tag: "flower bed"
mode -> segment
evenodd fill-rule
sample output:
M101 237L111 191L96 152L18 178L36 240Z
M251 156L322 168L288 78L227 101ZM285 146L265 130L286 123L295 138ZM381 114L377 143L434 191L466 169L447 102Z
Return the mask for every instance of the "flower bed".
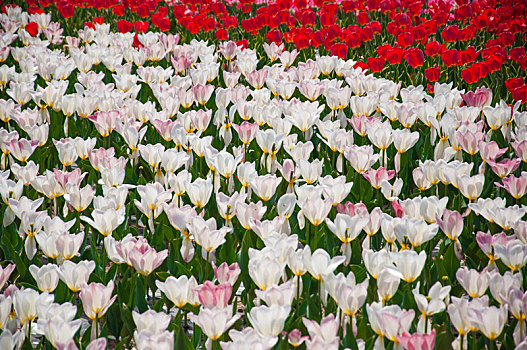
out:
M70 349L151 348L278 349L301 346L310 349L339 349L526 348L527 225L525 220L527 183L527 117L525 101L525 5L520 3L365 2L346 1L331 3L275 2L251 3L69 2L43 1L3 7L0 79L1 219L0 324L2 349L25 347Z

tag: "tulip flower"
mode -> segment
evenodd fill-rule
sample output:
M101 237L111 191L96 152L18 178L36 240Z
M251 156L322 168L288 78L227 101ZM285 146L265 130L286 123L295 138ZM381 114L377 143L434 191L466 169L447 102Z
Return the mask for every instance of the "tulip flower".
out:
M224 308L201 308L201 309L198 315L191 314L189 317L194 323L200 327L203 332L211 341L215 341L241 317L240 315L232 315L232 310L228 307Z
M241 271L240 267L239 267L238 263L234 263L229 265L225 262L219 266L213 265L214 274L216 278L220 284L224 284L228 283L233 287Z
M456 273L456 277L458 281L469 295L470 297L474 298L478 298L482 296L486 291L488 287L488 275L486 271L481 272L481 273L476 270L464 267L458 269Z
M111 296L114 288L114 283L112 279L106 287L104 284L93 282L89 284L83 283L79 295L83 305L83 309L87 316L93 321L92 328L92 339L95 339L98 335L98 319L105 315L108 309L117 297L117 295Z
M132 313L133 319L136 326L138 332L145 331L149 331L155 334L161 333L167 329L170 323L171 319L170 315L168 315L162 312L156 312L153 310L148 310L141 314L134 310Z
M249 321L260 336L264 337L268 335L277 336L281 333L286 319L289 314L291 308L290 305L284 306L273 305L269 306L265 306L253 307L247 316Z
M199 305L198 295L194 291L198 286L196 279L192 275L189 279L185 274L177 278L170 276L163 282L157 280L156 285L176 307L181 308L188 303L194 306Z
M412 350L417 349L426 350L430 350L434 349L436 337L436 331L434 328L429 334L425 333L415 333L411 334L407 332L403 332L401 336L397 336L397 340L405 350Z
M58 273L58 269L57 265L53 264L48 264L39 268L35 265L31 265L29 268L30 273L37 282L38 288L43 292L52 293L57 286L59 279Z
M507 306L496 307L494 306L490 306L479 309L473 309L472 313L469 316L470 321L474 323L479 330L489 339L492 341L498 337L501 333L506 322L508 318L508 311Z

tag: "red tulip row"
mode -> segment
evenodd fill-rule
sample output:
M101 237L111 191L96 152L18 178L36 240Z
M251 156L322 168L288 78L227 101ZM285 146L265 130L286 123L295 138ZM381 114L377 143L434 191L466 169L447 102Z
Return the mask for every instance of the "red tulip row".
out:
M511 96L515 100L527 100L527 86L520 77L506 84L505 79L523 76L527 65L527 57L524 43L527 38L527 8L524 2L485 0L476 1L458 0L403 1L355 0L334 1L312 0L279 0L268 2L245 0L237 2L230 1L192 0L175 1L99 0L29 0L29 13L38 13L55 6L66 21L84 11L98 15L79 25L92 26L96 23L109 22L122 32L144 33L148 30L179 31L184 36L211 39L213 34L218 41L234 40L245 46L263 41L285 43L314 58L316 49L321 54L328 52L342 58L353 58L363 68L411 84L422 84L453 81L461 87L468 88L474 83L492 85L493 90L508 89L512 95L496 95L504 100ZM35 23L31 23L27 31L36 33Z

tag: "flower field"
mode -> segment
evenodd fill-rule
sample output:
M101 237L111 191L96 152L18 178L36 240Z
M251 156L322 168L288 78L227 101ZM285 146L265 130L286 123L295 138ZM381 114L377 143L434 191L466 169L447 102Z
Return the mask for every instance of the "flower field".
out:
M504 0L386 0L162 1L154 0L33 0L1 7L0 28L0 349L303 349L527 349L527 196L527 73L527 2Z

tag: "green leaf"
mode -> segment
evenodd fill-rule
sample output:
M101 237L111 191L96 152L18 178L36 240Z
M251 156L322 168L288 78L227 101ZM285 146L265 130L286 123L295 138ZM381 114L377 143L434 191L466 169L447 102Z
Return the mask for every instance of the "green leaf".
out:
M175 349L189 349L187 350L194 349L193 345L192 344L187 336L184 331L182 326L180 325L179 325L175 340Z

